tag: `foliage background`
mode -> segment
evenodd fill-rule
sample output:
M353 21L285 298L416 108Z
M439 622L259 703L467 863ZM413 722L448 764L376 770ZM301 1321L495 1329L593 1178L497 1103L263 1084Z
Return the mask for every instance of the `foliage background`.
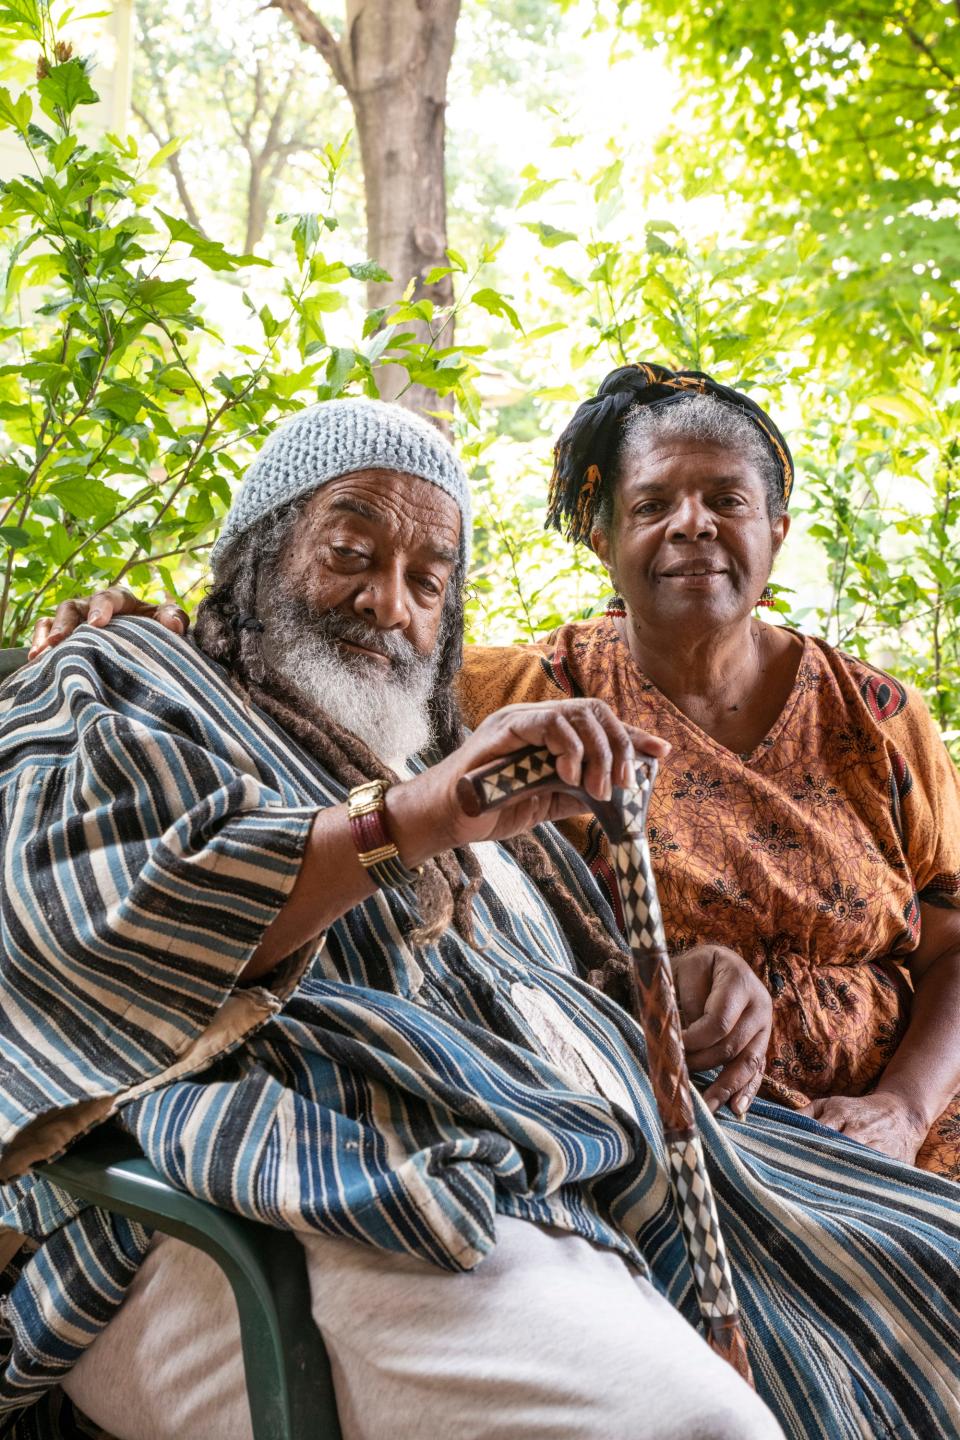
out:
M145 592L195 597L204 557L237 477L277 417L306 401L375 387L387 362L449 403L475 487L479 528L470 624L474 637L521 640L595 608L607 591L596 561L541 530L552 437L611 365L645 357L703 369L749 388L782 419L799 464L795 525L777 576L779 617L865 655L921 685L949 741L960 738L960 402L957 148L960 143L960 6L939 0L819 7L809 2L681 7L656 0L465 0L452 70L448 186L456 345L447 313L422 300L367 314L363 282L378 271L363 252L361 183L346 104L276 14L248 0L139 0L132 136L104 138L83 123L98 77L82 53L96 25L34 0L0 0L0 44L5 61L0 124L19 139L23 164L0 193L3 300L0 360L0 638L21 643L39 612L65 597L120 578Z

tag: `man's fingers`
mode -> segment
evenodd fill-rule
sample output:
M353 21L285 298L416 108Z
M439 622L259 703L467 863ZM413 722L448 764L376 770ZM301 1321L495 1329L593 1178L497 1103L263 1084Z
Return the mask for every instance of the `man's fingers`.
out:
M634 748L637 753L646 754L659 759L663 759L669 754L672 747L668 741L637 727L624 723L624 728Z
M613 751L610 739L598 716L589 709L583 709L578 713L573 722L583 744L583 762L581 770L581 784L595 799L608 800L612 793L612 777Z
M572 786L579 786L581 782L583 755L583 743L573 724L558 710L554 710L545 717L542 741L555 758L557 772L563 781Z

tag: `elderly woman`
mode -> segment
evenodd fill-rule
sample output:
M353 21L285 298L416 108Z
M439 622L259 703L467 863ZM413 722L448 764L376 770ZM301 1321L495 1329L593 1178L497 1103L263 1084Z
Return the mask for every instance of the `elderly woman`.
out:
M623 719L661 735L673 744L651 804L649 835L667 932L674 953L705 942L740 953L774 997L774 1022L762 1082L765 1094L894 1157L960 1180L960 780L919 695L890 677L812 637L755 618L787 529L793 465L786 443L769 417L749 398L696 373L643 364L619 368L576 413L557 443L548 517L572 539L592 546L608 570L618 597L603 617L565 625L539 645L470 649L460 685L469 723L509 701L570 694L603 697ZM597 823L585 816L564 826L615 900L616 890ZM737 1110L753 1093L750 1084L729 1098Z
M960 1180L960 780L918 693L824 642L757 620L773 563L788 532L794 464L776 424L748 397L699 374L643 364L616 369L578 410L558 441L548 517L573 540L592 545L609 572L618 597L602 618L567 624L538 645L468 648L459 693L471 724L507 703L576 694L602 697L625 720L672 742L651 805L649 836L668 936L675 955L708 945L718 967L740 954L763 980L773 998L773 1031L763 1065L752 1011L738 1018L723 1043L689 1055L695 1069L727 1063L706 1097L743 1113L762 1083L762 1093L893 1157ZM597 822L584 816L563 826L617 904L616 887ZM89 613L84 601L70 603L38 627L36 643L60 639ZM115 611L146 611L124 591L90 601L89 617L103 624ZM157 617L181 629L183 613L161 609Z

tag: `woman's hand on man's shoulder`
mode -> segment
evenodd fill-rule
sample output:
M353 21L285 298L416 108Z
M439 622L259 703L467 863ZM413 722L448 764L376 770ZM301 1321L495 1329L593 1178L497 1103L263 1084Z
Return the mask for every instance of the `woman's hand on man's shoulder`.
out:
M153 619L177 635L186 635L191 619L182 607L171 601L154 604L140 601L127 588L116 586L89 596L65 601L58 607L53 616L40 619L34 627L28 659L32 660L69 637L84 622L100 628L108 624L112 619L124 616L134 616Z

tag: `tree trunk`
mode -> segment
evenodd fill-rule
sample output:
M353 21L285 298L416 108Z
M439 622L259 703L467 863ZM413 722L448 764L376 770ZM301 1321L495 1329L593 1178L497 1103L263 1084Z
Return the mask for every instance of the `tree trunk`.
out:
M267 0L290 17L302 40L319 50L350 99L354 112L364 174L368 254L392 275L391 283L370 283L368 291L370 307L384 306L400 297L412 277L416 282L414 298L428 298L440 307L452 305L453 287L449 276L427 287L423 277L434 267L446 264L445 117L448 76L461 0L346 0L344 36L335 38L304 0ZM431 389L409 384L405 370L394 365L382 371L381 390L385 398L396 398L407 407L423 411L448 408ZM429 327L414 321L408 326L421 339L429 340ZM452 320L437 342L441 347L453 344Z
M347 0L347 32L342 46L348 75L347 89L355 113L364 174L368 252L393 276L392 282L369 285L370 306L382 306L397 298L411 278L416 277L415 299L428 298L440 307L452 305L453 291L449 275L429 287L422 282L432 268L446 264L445 116L448 76L461 0ZM434 392L415 385L401 393L409 378L399 366L384 371L382 394L420 410L444 408ZM438 343L452 344L452 321ZM414 325L420 338L429 338L426 326Z

